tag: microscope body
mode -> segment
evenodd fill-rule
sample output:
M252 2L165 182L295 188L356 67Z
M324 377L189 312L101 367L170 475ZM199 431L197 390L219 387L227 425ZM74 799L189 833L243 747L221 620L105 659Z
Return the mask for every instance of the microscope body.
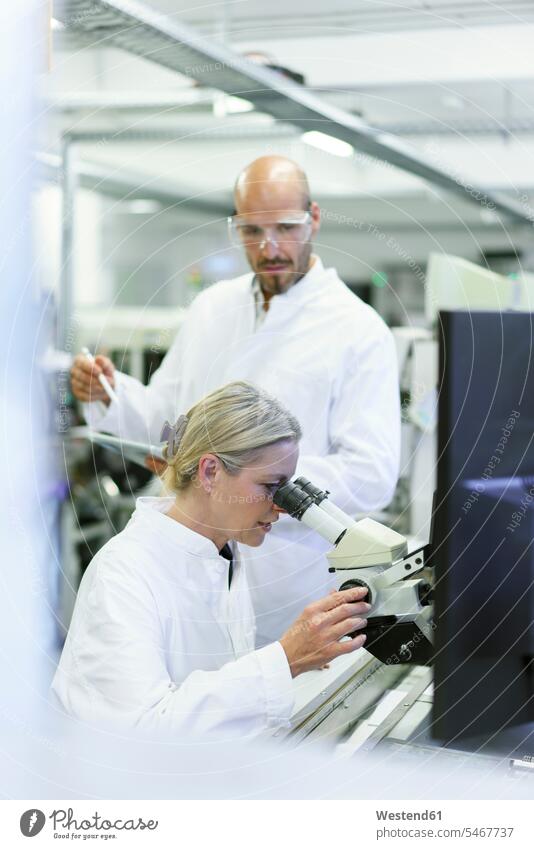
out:
M363 585L368 591L366 600L372 605L367 620L365 648L384 663L408 663L426 665L431 662L433 655L432 588L428 581L412 577L424 569L426 548L419 549L408 556L405 537L368 517L356 522L328 500L328 493L320 490L303 477L280 487L274 498L275 503L332 542L334 546L327 556L330 571L338 576L341 590Z
M411 663L427 665L432 659L432 616L429 602L431 587L425 580L409 577L424 568L424 555L421 550L408 557L406 540L401 535L371 519L367 518L353 524L327 556L330 566L340 579L339 589L347 589L354 586L365 586L368 591L367 600L372 606L368 620L366 649L384 663Z

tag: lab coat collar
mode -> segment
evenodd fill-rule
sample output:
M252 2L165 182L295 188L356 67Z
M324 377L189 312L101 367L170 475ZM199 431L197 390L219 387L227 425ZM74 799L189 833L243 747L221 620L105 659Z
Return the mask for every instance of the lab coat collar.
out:
M293 286L286 293L287 296L291 295L298 294L299 287L302 287L301 291L308 290L318 285L324 285L325 269L321 259L318 255L312 254L311 258L314 262L308 272Z
M148 521L153 534L155 527L160 535L172 545L200 557L207 559L222 560L227 565L227 561L222 558L213 542L168 516L166 514L173 504L174 498L170 497L141 497L136 500L136 508L132 516L132 523L137 524L143 524Z

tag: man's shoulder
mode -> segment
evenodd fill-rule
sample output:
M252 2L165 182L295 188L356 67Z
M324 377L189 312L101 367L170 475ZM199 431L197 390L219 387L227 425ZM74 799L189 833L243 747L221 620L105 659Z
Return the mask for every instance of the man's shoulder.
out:
M332 306L339 311L340 317L345 323L357 325L359 332L366 331L386 337L390 335L390 330L378 312L369 304L364 301L344 283L340 277L336 274L333 287L329 290L329 299Z
M197 295L193 303L196 308L204 308L208 309L217 306L221 303L228 304L228 300L244 298L250 296L251 292L252 273L248 273L235 278L223 279L209 286Z

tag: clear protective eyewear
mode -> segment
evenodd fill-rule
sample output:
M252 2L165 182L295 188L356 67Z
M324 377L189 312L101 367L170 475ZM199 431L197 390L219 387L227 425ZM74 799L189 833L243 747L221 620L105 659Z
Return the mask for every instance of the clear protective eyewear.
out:
M311 215L309 211L301 210L287 213L280 220L267 224L262 224L254 220L254 216L236 215L232 216L227 219L230 240L236 247L256 247L262 250L268 242L277 247L289 244L304 243L310 236Z

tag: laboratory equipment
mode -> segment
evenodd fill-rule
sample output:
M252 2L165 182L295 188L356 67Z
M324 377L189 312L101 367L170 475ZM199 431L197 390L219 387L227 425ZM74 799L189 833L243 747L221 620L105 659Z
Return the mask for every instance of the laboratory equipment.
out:
M437 491L434 542L436 639L433 723L433 736L450 744L474 737L490 746L511 727L534 721L534 463L534 315L528 313L470 312L441 312Z
M385 664L429 664L432 657L432 587L428 579L411 577L425 570L428 547L424 546L408 555L406 539L395 531L369 518L354 521L328 499L328 492L320 490L306 479L301 477L279 486L274 496L274 503L289 514L320 534L334 546L327 556L331 571L340 577L340 590L363 585L367 590L367 600L372 606L365 631L367 638L365 648Z

